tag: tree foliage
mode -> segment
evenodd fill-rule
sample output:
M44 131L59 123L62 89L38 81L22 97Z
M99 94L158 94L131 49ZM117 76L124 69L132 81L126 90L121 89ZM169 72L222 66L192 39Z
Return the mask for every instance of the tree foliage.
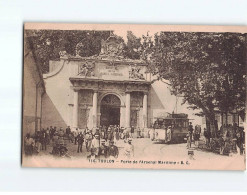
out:
M133 33L132 31L127 31L127 43L125 44L124 53L125 57L127 57L131 59L140 59L141 53L141 48L142 44L141 42L141 38L136 37Z
M41 68L43 73L49 72L49 61L54 60L59 58L59 52L64 51L73 56L77 55L76 50L79 56L83 57L87 57L99 54L101 49L101 40L105 40L114 32L110 31L92 31L70 30L69 31L63 30L25 30L25 37L29 42L33 50L37 60ZM131 31L127 31L127 43L124 43L124 49L123 53L125 57L132 59L140 59L141 47L141 38L136 37Z
M37 61L42 69L43 73L47 73L49 70L49 60L54 60L59 58L59 51L65 51L69 54L75 56L76 54L76 49L80 50L79 51L79 55L83 57L93 56L100 53L101 45L101 39L106 40L110 35L111 31L90 31L68 30L70 31L62 30L25 30L25 38L27 38L31 45L37 60Z
M240 111L244 109L246 94L246 63L245 59L246 53L246 49L245 35L234 33L197 33L175 32L162 32L154 36L153 41L150 36L144 36L143 49L143 59L147 61L149 65L149 70L160 79L168 80L172 94L183 96L184 102L188 103L192 109L201 109L201 115L205 115L212 124L215 117L215 113L219 111L224 112L230 112L234 110Z

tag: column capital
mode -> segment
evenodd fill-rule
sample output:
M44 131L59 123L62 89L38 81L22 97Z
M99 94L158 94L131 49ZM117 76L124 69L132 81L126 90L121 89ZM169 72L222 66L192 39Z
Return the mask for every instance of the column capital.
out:
M75 87L77 88L75 88L74 86L73 91L75 92L79 92L80 90L80 88Z

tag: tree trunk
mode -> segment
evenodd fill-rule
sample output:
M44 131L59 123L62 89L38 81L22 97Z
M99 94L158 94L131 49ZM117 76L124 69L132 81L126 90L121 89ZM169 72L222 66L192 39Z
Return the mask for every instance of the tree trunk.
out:
M217 136L217 131L216 133L217 127L217 125L215 121L215 116L214 112L210 112L210 114L206 115L206 122L207 130L211 132L211 137L213 138Z

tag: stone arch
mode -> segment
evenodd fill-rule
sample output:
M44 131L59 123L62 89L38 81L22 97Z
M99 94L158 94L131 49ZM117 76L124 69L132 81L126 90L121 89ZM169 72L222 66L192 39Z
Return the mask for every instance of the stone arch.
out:
M121 107L121 98L115 94L109 93L107 94L103 94L105 95L100 98L100 107L99 105L100 111L100 121L99 121L101 126L106 125L104 126L115 125L120 125Z
M118 93L112 92L107 92L102 94L101 94L98 99L98 105L101 105L101 102L105 96L109 95L113 95L117 96L120 100L120 104L121 102L120 106L124 106L125 105L125 101L124 101L122 96Z

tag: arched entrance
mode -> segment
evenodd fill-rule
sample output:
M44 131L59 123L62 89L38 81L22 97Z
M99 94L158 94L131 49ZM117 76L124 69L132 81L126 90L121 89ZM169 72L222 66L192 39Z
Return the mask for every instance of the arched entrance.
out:
M106 125L106 126L113 125L120 125L120 108L121 102L119 98L116 95L110 94L108 95L107 95L102 99L100 107L101 116L100 119L100 124L101 126Z

